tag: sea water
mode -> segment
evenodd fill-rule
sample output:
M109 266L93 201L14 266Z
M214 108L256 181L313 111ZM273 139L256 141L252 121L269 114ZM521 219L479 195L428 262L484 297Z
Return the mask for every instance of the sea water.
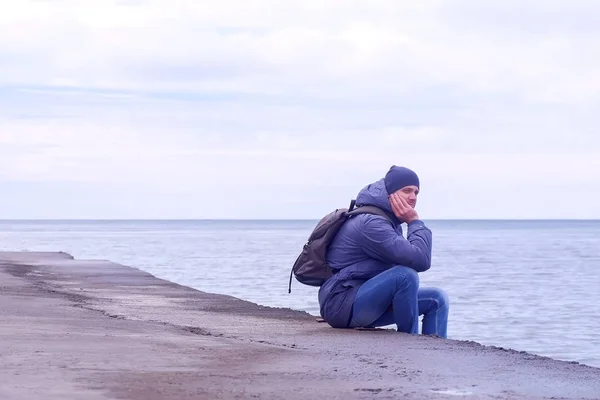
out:
M494 221L425 221L434 233L432 269L421 274L421 285L442 287L450 296L449 338L473 341L600 367L600 221ZM236 220L202 221L160 221L0 221L0 250L65 251L80 259L107 259L141 269L161 278L208 292L226 294L268 306L289 307L318 315L317 289L293 281L292 294L287 294L290 268L317 221L258 221Z

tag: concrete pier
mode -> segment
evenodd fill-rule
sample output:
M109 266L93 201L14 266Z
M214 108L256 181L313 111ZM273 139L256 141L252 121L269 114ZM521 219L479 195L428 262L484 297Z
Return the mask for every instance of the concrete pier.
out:
M480 344L404 334L388 330L373 331L337 330L316 321L314 316L298 311L265 307L227 296L204 293L157 278L145 272L105 260L77 260L65 253L0 252L0 399L179 399L467 399L600 399L600 369Z

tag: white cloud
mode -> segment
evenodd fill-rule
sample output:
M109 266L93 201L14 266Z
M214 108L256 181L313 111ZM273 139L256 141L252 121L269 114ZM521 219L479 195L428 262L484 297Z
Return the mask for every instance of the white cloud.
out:
M5 11L0 15L0 178L8 181L119 185L153 191L157 198L170 190L185 191L190 198L216 197L225 205L226 193L241 184L250 203L277 210L274 215L317 215L333 201L344 201L365 184L382 176L391 164L405 164L416 168L436 199L444 198L446 189L470 193L467 204L480 215L511 215L512 209L480 208L477 197L492 203L499 186L523 191L531 203L551 191L551 185L574 186L589 199L598 199L600 139L596 132L600 124L597 113L600 73L599 6L590 1L561 2L461 1L455 3L394 1L196 1L0 1ZM470 215L463 204L424 200L425 209L440 216ZM576 212L598 215L591 202ZM268 201L259 197L264 190L274 193Z
M560 6L556 3L537 2L517 13L515 4L504 2L463 2L462 7L449 6L439 2L416 3L408 1L367 3L330 1L254 2L232 1L213 2L189 0L173 4L162 1L126 2L65 0L44 2L23 1L12 5L0 19L0 49L9 55L1 74L3 81L12 83L136 89L188 90L289 94L289 90L322 98L387 96L396 99L423 86L458 85L465 91L513 93L530 102L582 102L595 100L600 82L597 31L579 33L576 26L568 26L557 32L550 30L542 35L510 35L499 22L489 27L476 22L480 19L492 21L500 14L509 25L513 19L535 23L557 24L566 10L580 18L599 10L595 3L583 2Z

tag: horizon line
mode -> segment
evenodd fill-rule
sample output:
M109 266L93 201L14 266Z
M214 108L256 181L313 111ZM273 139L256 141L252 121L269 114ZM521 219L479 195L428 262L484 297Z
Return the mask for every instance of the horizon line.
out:
M316 218L0 218L0 222L12 222L16 221L37 222L77 221L83 222L86 221L187 221L210 222L230 222L243 221L247 222L270 221L274 222L279 221L303 222L304 221L319 221L322 217ZM430 218L421 220L425 221L600 221L600 218Z

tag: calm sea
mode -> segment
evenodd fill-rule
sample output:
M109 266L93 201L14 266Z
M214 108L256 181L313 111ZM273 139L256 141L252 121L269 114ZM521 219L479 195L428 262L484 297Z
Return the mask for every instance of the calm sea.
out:
M421 275L422 285L438 286L447 290L451 298L449 337L516 349L551 357L600 367L600 221L432 221L427 223L434 233L433 268ZM317 288L303 286L294 280L291 295L286 292L290 268L316 221L0 221L0 250L65 251L81 259L107 259L142 269L159 277L208 292L228 294L264 305L295 308L318 316Z

